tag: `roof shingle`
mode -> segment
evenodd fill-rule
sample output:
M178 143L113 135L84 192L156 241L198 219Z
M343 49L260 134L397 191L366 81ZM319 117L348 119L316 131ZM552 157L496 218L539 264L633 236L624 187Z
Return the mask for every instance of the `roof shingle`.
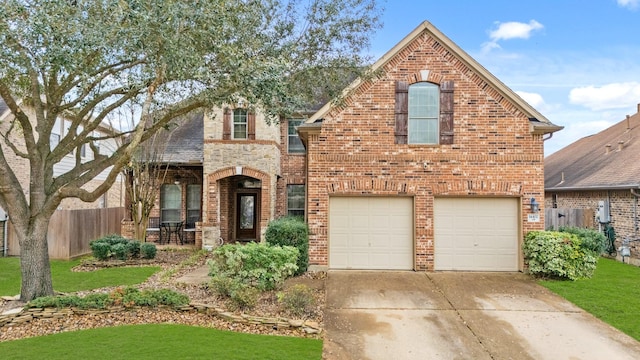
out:
M545 187L547 191L554 190L621 189L640 188L640 127L640 112L636 114L596 134L582 138L549 156L545 160Z

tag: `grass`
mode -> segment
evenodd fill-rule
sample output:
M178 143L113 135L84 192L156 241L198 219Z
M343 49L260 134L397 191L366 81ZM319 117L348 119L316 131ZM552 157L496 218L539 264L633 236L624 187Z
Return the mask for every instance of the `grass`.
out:
M123 267L107 268L89 272L72 272L71 269L79 264L81 260L64 261L60 260L51 260L52 281L54 289L61 292L74 292L112 286L126 286L141 283L156 272L160 270L160 267ZM0 258L0 295L6 295L11 296L20 293L21 278L19 257L7 257L5 258Z
M590 279L571 281L564 281L550 280L540 281L540 284L568 300L607 323L640 341L640 289L640 268L609 259L601 258L598 263L594 276Z
M116 360L117 359L190 359L276 359L281 360L296 359L321 359L322 351L322 340L247 334L181 325L160 324L162 325L138 325L104 328L64 333L0 343L0 356L3 360L16 359L79 359L83 358Z

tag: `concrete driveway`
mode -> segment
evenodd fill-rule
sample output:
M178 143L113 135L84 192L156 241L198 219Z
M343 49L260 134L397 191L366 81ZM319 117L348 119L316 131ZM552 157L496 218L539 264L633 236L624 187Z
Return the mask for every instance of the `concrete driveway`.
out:
M445 273L330 271L327 282L327 305L324 322L326 330L323 357L327 359L391 359L395 360L418 359L640 359L640 343L602 322L537 284L526 275L517 273Z

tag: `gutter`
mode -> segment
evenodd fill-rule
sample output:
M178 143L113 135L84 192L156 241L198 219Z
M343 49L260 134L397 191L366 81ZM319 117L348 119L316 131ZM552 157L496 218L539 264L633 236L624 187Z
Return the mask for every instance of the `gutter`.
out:
M619 185L607 186L603 185L589 186L561 187L557 187L545 188L545 191L569 191L592 190L625 190L630 189L633 193L635 189L640 189L640 184L625 184L623 185ZM640 197L640 194L633 194Z

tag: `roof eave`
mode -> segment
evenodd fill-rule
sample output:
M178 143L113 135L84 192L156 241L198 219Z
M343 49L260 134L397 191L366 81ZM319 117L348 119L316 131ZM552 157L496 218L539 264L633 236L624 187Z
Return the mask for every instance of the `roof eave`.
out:
M452 53L457 54L460 60L471 69L472 69L486 82L495 86L496 90L503 96L511 100L516 107L530 118L534 118L542 124L548 126L543 131L538 133L545 134L561 130L563 127L554 124L519 96L451 40L428 21L424 21L409 34L371 66L371 70L375 71L381 68L385 65L396 55L422 33L426 31L433 35L439 42L443 46L449 49ZM330 102L325 105L309 118L307 122L311 123L320 118L324 118L332 108L332 103ZM346 96L363 82L362 78L358 78L342 91L342 96ZM540 130L533 127L536 132Z
M620 185L604 185L582 186L555 187L548 187L550 188L545 187L545 191L590 191L613 190L617 190L640 189L640 184L622 184Z

